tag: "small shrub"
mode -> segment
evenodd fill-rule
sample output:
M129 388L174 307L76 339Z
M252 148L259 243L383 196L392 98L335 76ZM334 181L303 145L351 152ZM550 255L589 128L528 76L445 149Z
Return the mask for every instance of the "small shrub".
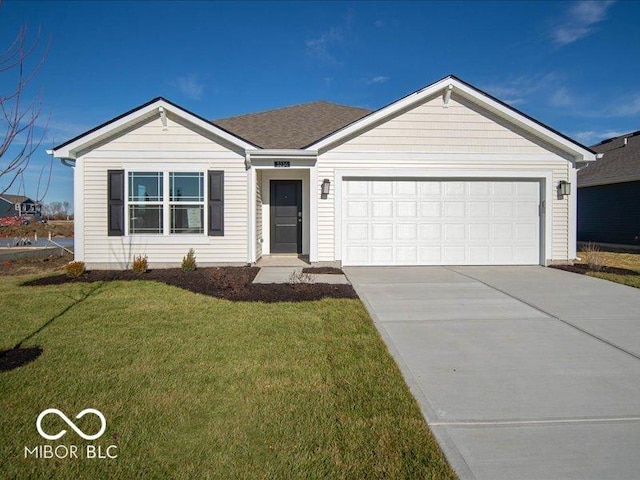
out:
M313 283L313 278L310 274L295 270L290 275L288 281L289 284L309 284Z
M182 272L191 272L196 270L197 266L196 261L195 252L192 247L184 258L183 256L182 265Z
M139 256L134 257L134 259L132 265L132 269L134 273L141 274L147 272L148 268L148 261L147 256L137 255Z
M582 256L584 261L589 269L593 270L598 271L602 270L605 266L606 262L606 257L604 254L596 244L590 241L582 250Z
M65 271L67 276L73 278L78 278L84 274L85 270L85 263L81 261L69 261L65 267Z

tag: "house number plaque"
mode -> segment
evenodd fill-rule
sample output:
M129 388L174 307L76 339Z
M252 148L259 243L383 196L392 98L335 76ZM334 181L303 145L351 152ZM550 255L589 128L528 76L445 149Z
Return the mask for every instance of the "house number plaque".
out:
M290 168L290 161L274 161L274 167L277 168Z

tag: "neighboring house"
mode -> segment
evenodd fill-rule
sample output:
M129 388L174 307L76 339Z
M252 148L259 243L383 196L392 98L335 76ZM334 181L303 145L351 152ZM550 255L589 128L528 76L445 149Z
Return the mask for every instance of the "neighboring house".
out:
M2 194L0 197L0 217L15 216L35 216L40 219L41 211L41 204L28 197L18 195Z
M591 148L597 152L603 154L601 159L578 172L578 240L627 245L637 245L640 234L640 131L605 140Z
M457 78L451 75L376 111L317 102L211 122L159 97L54 148L53 155L74 166L75 256L90 268L125 268L136 254L147 255L151 266L177 266L190 247L195 249L199 265L253 263L266 254L307 254L311 262L335 262L344 265L416 265L543 264L572 261L576 254L576 195L559 195L560 182L576 183L576 166L595 160L594 152Z

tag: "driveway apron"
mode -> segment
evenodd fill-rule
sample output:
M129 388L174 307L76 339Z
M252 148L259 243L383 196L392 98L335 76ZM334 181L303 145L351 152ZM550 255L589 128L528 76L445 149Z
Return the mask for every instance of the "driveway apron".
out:
M462 479L629 479L640 477L640 291L606 281L543 267L353 267L343 269L365 304L454 469Z

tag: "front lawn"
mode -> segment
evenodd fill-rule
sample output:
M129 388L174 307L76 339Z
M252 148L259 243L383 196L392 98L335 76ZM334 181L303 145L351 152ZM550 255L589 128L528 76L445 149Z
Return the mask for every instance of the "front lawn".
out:
M617 269L627 270L629 272L620 272L616 273L603 271L591 271L586 274L618 283L638 288L640 288L640 252L619 252L601 251L597 253L600 255L605 266ZM586 252L583 251L578 253L578 257L582 258L586 256Z
M77 283L40 287L19 286L27 277L0 277L0 351L22 342L21 347L42 347L42 354L30 363L0 374L0 470L3 478L222 478L455 478L359 299L327 299L311 302L287 303L231 302L148 281ZM98 440L85 441L59 418L49 414L42 423L49 435L67 429L66 436L51 442L40 437L35 426L37 415L46 408L58 408L71 419L85 408L97 408L107 419L107 431ZM117 459L24 459L24 449L46 444L117 446ZM73 421L87 434L100 428L94 415Z

